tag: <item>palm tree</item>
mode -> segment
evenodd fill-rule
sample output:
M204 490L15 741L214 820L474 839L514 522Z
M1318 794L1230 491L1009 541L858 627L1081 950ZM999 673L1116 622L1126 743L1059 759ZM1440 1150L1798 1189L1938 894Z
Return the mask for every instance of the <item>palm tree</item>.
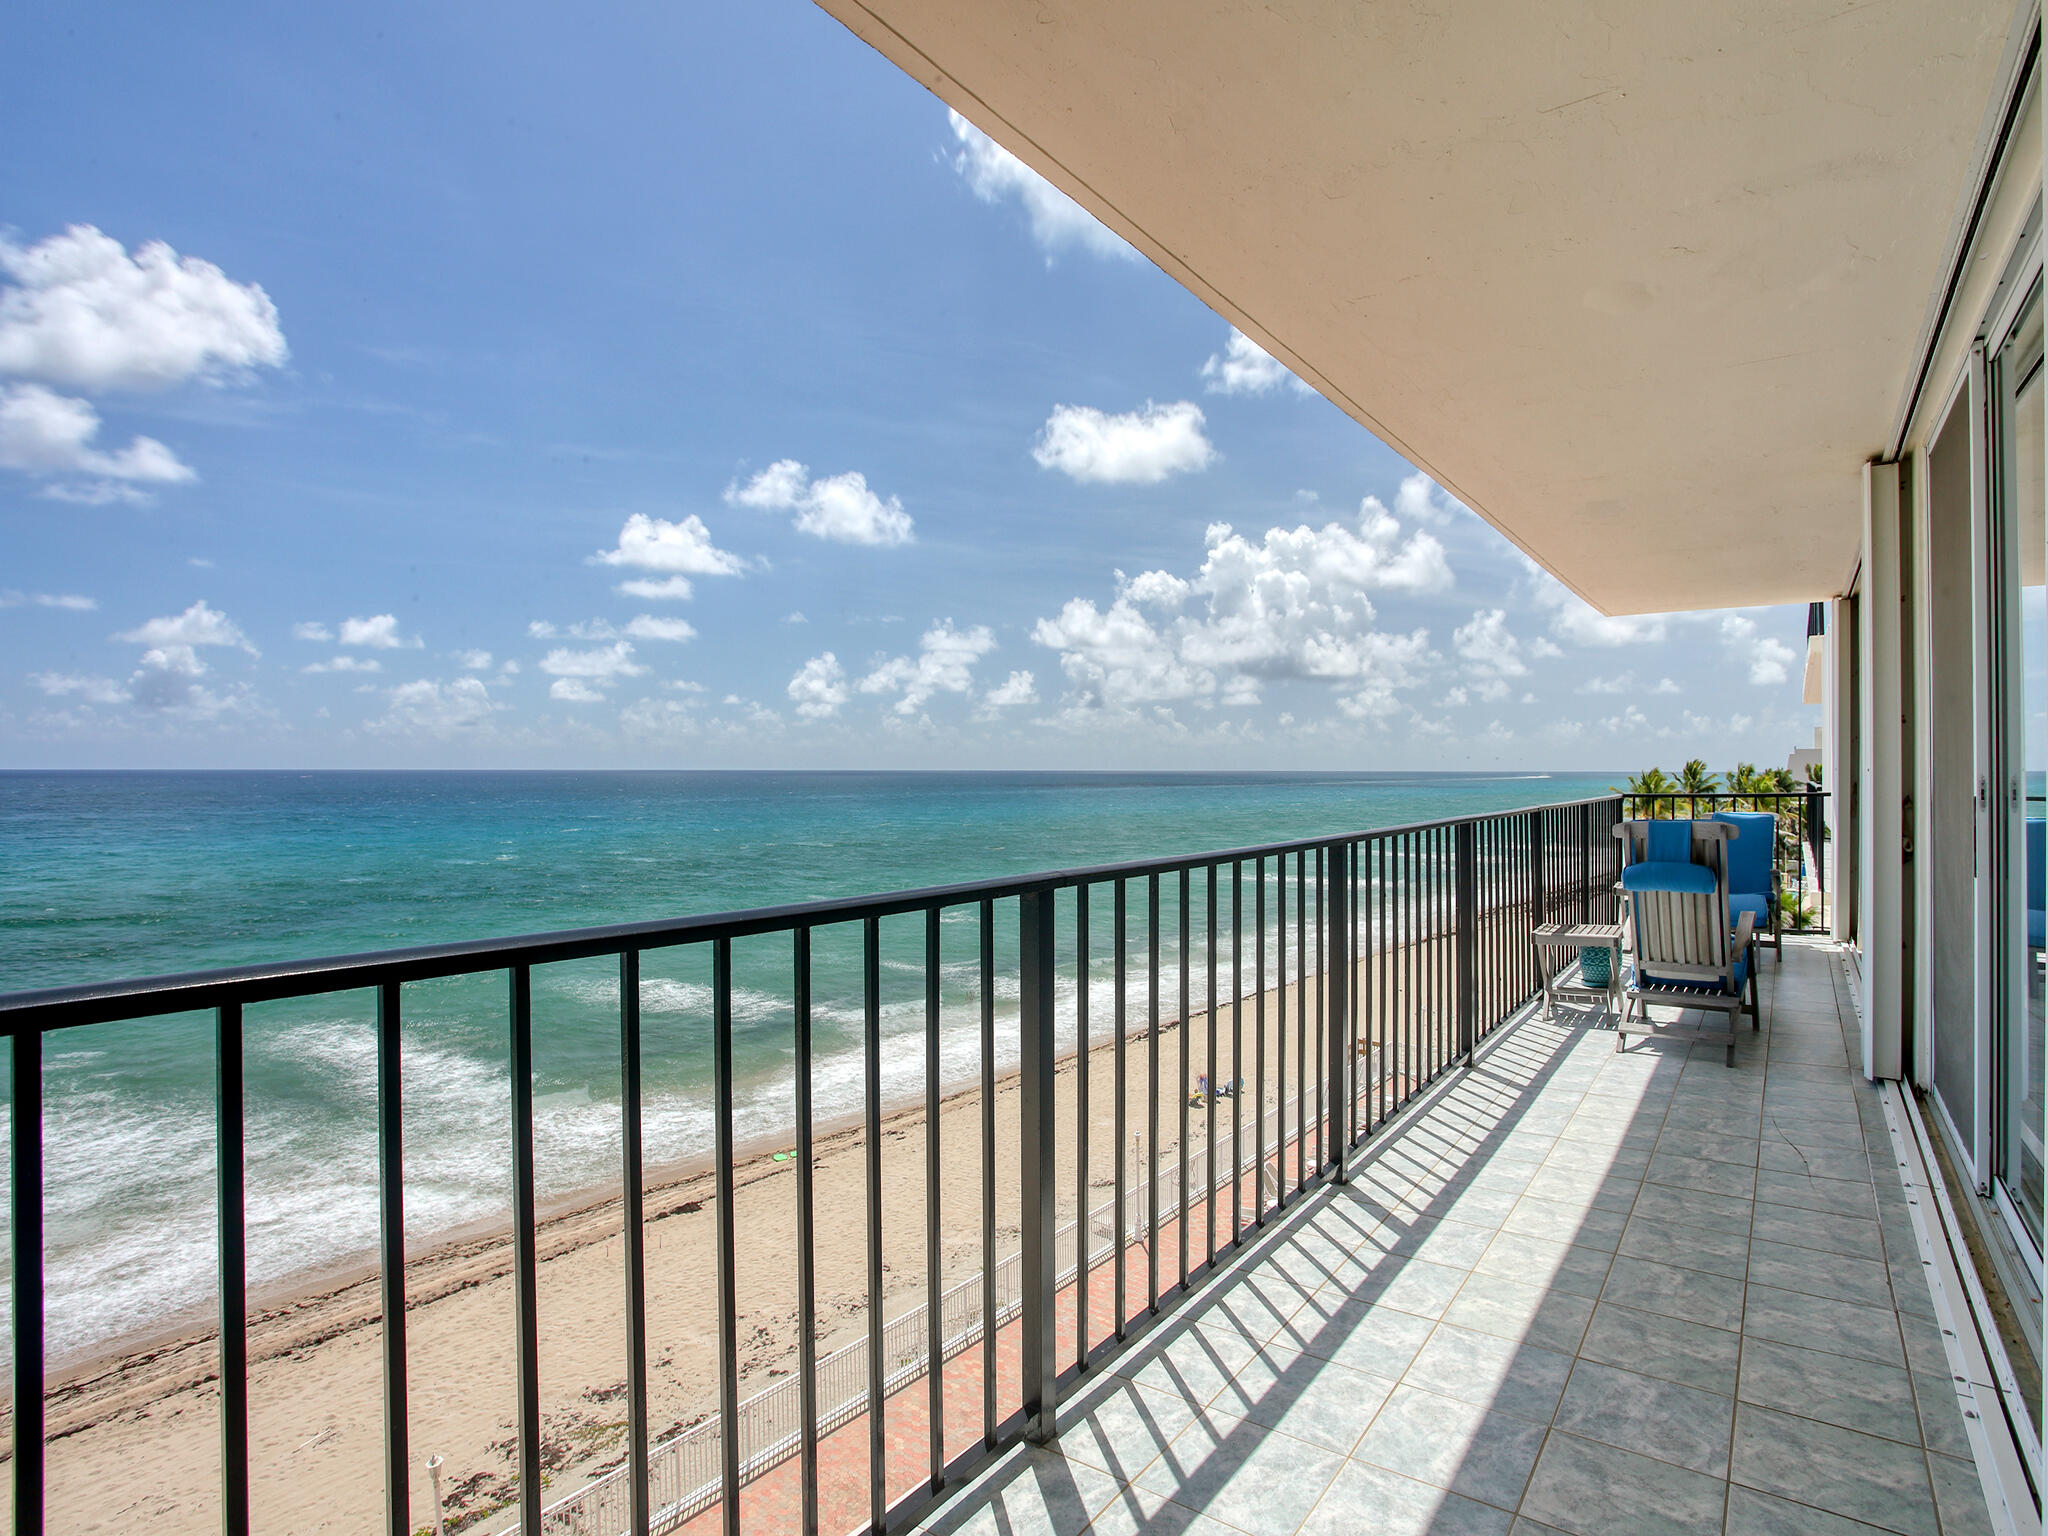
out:
M1689 797L1689 809L1691 814L1698 815L1698 797L1713 795L1719 788L1718 776L1709 771L1704 760L1693 759L1686 762L1680 770L1677 787L1679 791Z
M1727 790L1734 798L1734 809L1756 809L1754 796L1769 787L1753 764L1739 762L1727 778Z
M1630 818L1651 817L1669 817L1673 812L1668 803L1660 806L1658 797L1667 797L1677 792L1678 786L1659 768L1653 767L1640 774L1630 777L1626 790L1610 786L1610 792L1626 796L1624 815Z

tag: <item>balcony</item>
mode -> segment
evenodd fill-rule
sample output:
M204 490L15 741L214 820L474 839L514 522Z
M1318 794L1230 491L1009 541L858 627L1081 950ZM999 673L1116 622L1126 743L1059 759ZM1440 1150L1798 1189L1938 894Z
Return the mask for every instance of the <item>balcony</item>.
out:
M1826 941L1792 939L1762 975L1762 1031L1744 1040L1732 1071L1717 1047L1613 1049L1613 1035L1578 1019L1524 1019L1418 1104L1355 1162L1349 1184L1322 1189L1062 1411L1057 1441L1020 1452L925 1526L930 1532L1475 1533L1990 1531L1878 1091L1852 1068L1856 1023L1839 959Z
M1856 1021L1827 941L1795 935L1762 968L1762 1030L1742 1033L1732 1070L1719 1046L1636 1041L1624 1054L1590 1011L1537 1018L1536 923L1611 917L1619 800L1607 799L1175 859L866 899L0 997L11 1037L15 1529L72 1529L98 1490L76 1474L80 1448L157 1434L145 1415L74 1430L44 1377L42 1043L53 1031L210 1009L218 1057L218 1335L219 1503L166 1510L156 1529L382 1528L396 1536L430 1525L409 1334L400 1032L416 985L505 978L513 1213L498 1278L508 1324L488 1348L517 1369L504 1499L459 1511L464 1532L929 1531L1972 1531L1992 1529L1891 1144L1884 1099L1852 1067ZM335 1509L285 1507L257 1471L286 1434L251 1408L242 1063L244 1023L273 1002L354 994L375 1005L382 1304L347 1347L382 1359L381 1398L349 1431L358 1466L382 1440L381 1477L354 1477ZM626 1376L611 1468L544 1463L550 1412L592 1385L545 1375L533 1084L536 973L592 961L617 964L622 1153L618 1256ZM709 960L704 1044L715 1062L714 1155L701 1202L643 1211L641 982L677 953ZM773 1179L739 1181L732 1105L735 947L766 943L788 986L797 1152ZM834 1209L814 1189L812 1005L836 985L862 1016L857 1195ZM692 1358L695 1421L649 1377L649 1356L688 1348L650 1326L646 1233L703 1207L695 1239L717 1260ZM923 1124L968 1101L979 1144L944 1155L882 1092L883 965L922 976ZM742 1370L743 1253L768 1191L793 1202L793 1329ZM940 1081L946 924L976 941L979 1088ZM865 1257L864 1277L821 1301L818 1229L831 1220ZM883 1197L885 1165L910 1175L911 1197Z

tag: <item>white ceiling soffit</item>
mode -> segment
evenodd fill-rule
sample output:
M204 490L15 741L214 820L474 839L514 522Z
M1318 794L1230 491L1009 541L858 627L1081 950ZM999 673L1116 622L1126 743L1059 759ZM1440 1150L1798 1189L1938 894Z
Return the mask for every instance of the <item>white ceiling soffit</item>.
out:
M1859 539L1860 464L1884 451L1959 217L2014 19L2010 0L1848 6L1829 0L1451 6L1326 0L1259 6L1162 0L820 0L825 9L1057 185L1600 608L1617 613L1815 599L1836 590Z

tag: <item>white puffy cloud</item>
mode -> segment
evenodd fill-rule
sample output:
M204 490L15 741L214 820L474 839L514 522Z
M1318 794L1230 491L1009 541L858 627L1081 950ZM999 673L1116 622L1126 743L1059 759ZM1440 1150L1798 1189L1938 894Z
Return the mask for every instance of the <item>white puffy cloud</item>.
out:
M138 435L124 448L108 452L93 445L102 424L98 412L87 401L58 394L36 382L0 386L0 467L44 475L80 475L96 477L94 484L53 487L56 498L93 503L132 498L136 484L180 484L196 478L194 472L157 439Z
M1030 670L1013 670L1004 682L986 693L981 702L980 712L985 719L1003 710L1039 702L1034 675Z
M1521 657L1519 640L1507 629L1504 609L1476 610L1470 622L1457 628L1453 635L1455 649L1475 677L1499 679L1527 675L1528 667Z
M693 625L682 619L639 614L621 628L602 618L559 626L551 621L536 620L529 623L528 632L531 637L544 640L567 639L586 641L613 641L626 638L671 642L684 642L695 638L698 633Z
M1747 662L1749 683L1758 686L1776 686L1787 683L1796 654L1793 648L1782 640L1768 636L1759 638L1755 621L1741 614L1730 614L1723 617L1721 627L1723 638L1731 650Z
M119 242L90 226L76 226L27 248L0 239L0 270L10 282L0 293L0 372L88 391L159 389L196 379L217 380L284 363L288 354L274 305L259 285L234 283L213 263L179 255L164 242L152 241L128 255Z
M363 658L347 655L338 655L328 660L307 665L301 669L303 673L312 674L347 673L360 674L380 673L382 669L381 663L373 658Z
M633 617L625 627L625 633L637 639L676 643L685 642L695 638L697 632L691 624L679 618L666 618L643 614Z
M1192 401L1163 404L1148 402L1141 410L1114 415L1086 406L1056 405L1033 448L1033 457L1042 468L1055 469L1083 483L1158 483L1172 474L1199 471L1209 466L1218 455L1204 434L1205 416Z
M252 655L259 654L238 626L222 612L213 609L201 598L180 614L152 618L134 629L116 634L114 639L155 647L174 647L188 650L195 647L230 647L242 649Z
M364 618L353 617L342 620L338 628L338 643L345 646L379 649L417 647L423 643L416 638L407 639L398 634L398 622L394 615L386 613Z
M370 730L390 734L422 732L437 735L449 735L482 727L501 706L493 702L483 681L474 677L462 677L446 681L425 679L400 685L388 691L386 714L367 723Z
M688 576L735 575L745 570L744 560L713 545L707 525L694 513L674 522L635 512L624 522L615 548L591 555L591 562L664 573L664 580L631 579L620 584L619 591L648 599L688 599L692 593Z
M1208 392L1227 395L1264 394L1284 384L1291 385L1296 392L1307 394L1314 391L1270 354L1233 326L1221 353L1212 354L1199 370Z
M333 641L333 633L327 625L319 621L301 621L293 625L292 632L294 638L304 641L325 643Z
M869 546L896 546L914 541L914 522L895 495L883 498L870 489L862 472L852 471L812 481L807 466L791 458L775 462L743 485L735 481L724 493L727 503L754 509L794 511L797 531L828 541Z
M901 696L894 707L898 715L913 716L939 692L963 694L971 690L973 668L980 658L995 648L995 637L985 625L963 631L955 629L950 618L939 621L922 635L916 656L892 658L878 665L861 679L857 687L864 693L899 692Z
M108 677L49 673L30 674L30 681L49 697L75 696L90 704L115 705L128 702L130 695L126 687Z
M849 698L845 672L834 653L827 651L806 661L788 683L786 691L800 716L811 719L828 718L837 715Z
M679 601L691 599L693 592L692 584L685 576L674 576L665 578L632 578L618 583L615 590L625 595L652 601L672 600Z
M1039 620L1032 638L1057 652L1078 706L1115 710L1215 696L1228 706L1256 703L1262 684L1277 679L1320 679L1340 686L1340 707L1358 719L1391 713L1396 691L1414 685L1433 656L1424 629L1398 635L1373 629L1372 590L1438 591L1452 582L1442 546L1426 531L1403 537L1398 521L1383 509L1352 527L1334 521L1322 527L1269 528L1257 543L1219 523L1206 530L1206 561L1190 581L1157 571L1119 580L1117 595L1106 610L1085 598L1070 599L1056 616Z
M1668 677L1663 677L1651 691L1655 694L1673 696L1681 694L1684 690L1674 680Z
M556 679L550 688L550 697L559 701L579 703L598 702L605 690L621 678L644 675L649 669L633 660L634 648L631 641L620 639L607 646L584 650L562 647L549 651L538 664L541 671Z
M490 651L482 649L464 649L451 653L451 659L465 670L480 672L489 669L494 658Z
M181 613L153 618L132 630L118 633L111 638L146 647L125 683L107 677L49 673L35 674L30 679L50 697L73 696L97 705L131 704L138 710L188 722L206 722L231 713L254 713L257 700L246 684L236 684L223 691L210 690L198 681L210 671L198 652L208 648L240 649L252 656L259 654L236 624L202 599Z
M95 598L74 594L28 593L10 589L0 589L0 609L22 606L39 607L82 612L95 611L99 605Z
M1050 262L1054 256L1073 249L1099 256L1136 260L1138 252L1098 220L954 111L949 111L949 123L959 147L953 158L953 166L981 202L996 205L1014 197L1024 210L1033 239Z
M1375 496L1367 495L1362 504L1362 511L1368 515L1388 513L1407 523L1441 526L1450 523L1456 515L1467 511L1463 504L1445 492L1427 474L1417 471L1404 477L1397 488L1394 505L1390 510Z

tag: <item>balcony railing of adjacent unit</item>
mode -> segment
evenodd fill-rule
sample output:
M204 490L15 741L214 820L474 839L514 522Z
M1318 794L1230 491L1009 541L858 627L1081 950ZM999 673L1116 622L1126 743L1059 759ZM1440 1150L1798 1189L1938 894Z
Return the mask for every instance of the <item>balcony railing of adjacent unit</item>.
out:
M1624 797L1625 813L1631 818L1700 819L1725 811L1755 811L1775 814L1778 819L1774 860L1781 897L1781 931L1798 934L1824 931L1829 925L1827 881L1827 793L1817 788L1786 792L1736 793L1732 792L1631 794Z
M866 1418L866 1521L893 1531L1007 1445L1050 1436L1062 1392L1115 1356L1232 1248L1315 1185L1346 1178L1344 1157L1538 993L1530 929L1550 920L1614 921L1619 797L1253 847L855 899L0 996L0 1027L12 1038L13 1480L15 1529L46 1530L43 1044L52 1032L210 1009L216 1036L221 1522L229 1536L251 1528L243 1055L244 1010L283 999L373 991L380 1244L384 1530L408 1536L416 1523L408 1403L400 1050L409 985L502 972L510 1075L512 1348L516 1363L516 1530L642 1536L709 1516L737 1533L743 1484L795 1461L805 1533L818 1530L820 1438ZM535 968L595 958L617 961L627 1430L620 1469L544 1509L537 1275L533 992ZM643 1192L641 966L647 954L708 950L716 1265L716 1406L693 1431L650 1444ZM980 1271L967 1283L943 1284L940 1139L924 1138L924 1298L895 1321L885 1317L881 1195L883 930L911 929L909 952L922 951L925 1125L939 1123L942 923L970 923L979 947ZM783 939L794 1066L796 1367L789 1384L741 1401L734 1213L734 944ZM865 1271L864 1337L820 1356L813 1100L813 1000L840 963L860 978ZM997 1245L997 997L1014 979L1017 1244ZM979 1349L980 1431L949 1452L943 1378L946 1361ZM930 1444L908 1476L886 1433L892 1414L925 1418ZM1089 1095L1113 1094L1112 1157L1091 1156ZM1092 1200L1089 1173L1114 1162L1112 1199ZM1055 1077L1070 1075L1065 1147L1055 1109ZM998 1337L1016 1387L999 1408ZM1064 1032L1074 1048L1063 1072L1056 1041ZM1198 1067L1215 1092L1190 1098Z

